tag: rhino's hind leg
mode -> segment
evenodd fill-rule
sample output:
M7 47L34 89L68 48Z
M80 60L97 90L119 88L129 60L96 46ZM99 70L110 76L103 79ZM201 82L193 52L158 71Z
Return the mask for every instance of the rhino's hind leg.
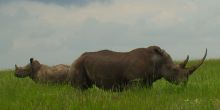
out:
M71 85L74 87L79 88L83 90L87 89L92 87L92 83L87 76L85 72L75 69L72 73L73 73L72 76Z
M148 80L144 80L144 83L146 84L144 84L146 88L152 88L153 84L153 81Z

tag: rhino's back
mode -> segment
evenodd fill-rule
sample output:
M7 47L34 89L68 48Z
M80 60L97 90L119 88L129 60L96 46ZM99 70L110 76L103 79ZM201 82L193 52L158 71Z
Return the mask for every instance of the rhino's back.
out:
M61 65L57 65L50 67L46 65L43 65L40 70L39 72L38 70L38 77L40 81L47 82L65 82L67 80L68 76L69 66L67 65L59 64Z

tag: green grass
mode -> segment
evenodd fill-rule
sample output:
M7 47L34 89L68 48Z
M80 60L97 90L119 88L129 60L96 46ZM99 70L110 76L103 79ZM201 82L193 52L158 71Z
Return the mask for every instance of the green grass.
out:
M132 88L122 92L116 92L106 91L96 88L95 87L85 91L81 91L74 88L68 85L56 85L38 84L34 83L31 79L27 78L22 79L14 77L13 70L1 71L0 74L0 110L66 110L130 110L194 110L216 110L220 109L220 60L207 60L190 78L187 87L176 86L171 84L164 80L160 80L154 83L153 88L149 89L150 88L132 87ZM190 64L195 63L191 62Z

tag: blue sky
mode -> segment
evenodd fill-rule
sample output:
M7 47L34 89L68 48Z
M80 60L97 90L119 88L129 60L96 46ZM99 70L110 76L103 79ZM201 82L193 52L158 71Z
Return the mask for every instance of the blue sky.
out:
M190 55L191 59L198 59L202 57L205 51L205 48L208 48L208 58L220 58L220 53L219 49L220 45L220 0L214 0L210 1L204 0L135 0L18 0L0 0L0 52L0 68L13 68L15 63L19 65L23 65L28 63L31 56L37 59L42 63L50 65L60 64L61 63L70 64L81 54L86 51L95 51L104 49L108 49L116 51L129 51L135 48L146 47L153 45L157 45L166 50L173 58L178 60L185 59L186 55Z

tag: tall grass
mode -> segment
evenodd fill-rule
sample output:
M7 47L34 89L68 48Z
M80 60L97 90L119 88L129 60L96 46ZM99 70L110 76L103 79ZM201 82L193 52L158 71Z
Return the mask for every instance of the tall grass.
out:
M24 78L22 79L14 77L13 70L1 71L0 74L0 110L104 110L135 110L200 110L216 110L220 109L220 60L207 60L190 78L188 84L186 87L177 86L173 85L162 79L154 83L153 88L149 88L133 87L125 91L121 92L117 92L105 91L101 89L94 87L90 89L85 91L81 91L72 87L68 85L35 84L30 78ZM190 62L190 66L193 62Z

